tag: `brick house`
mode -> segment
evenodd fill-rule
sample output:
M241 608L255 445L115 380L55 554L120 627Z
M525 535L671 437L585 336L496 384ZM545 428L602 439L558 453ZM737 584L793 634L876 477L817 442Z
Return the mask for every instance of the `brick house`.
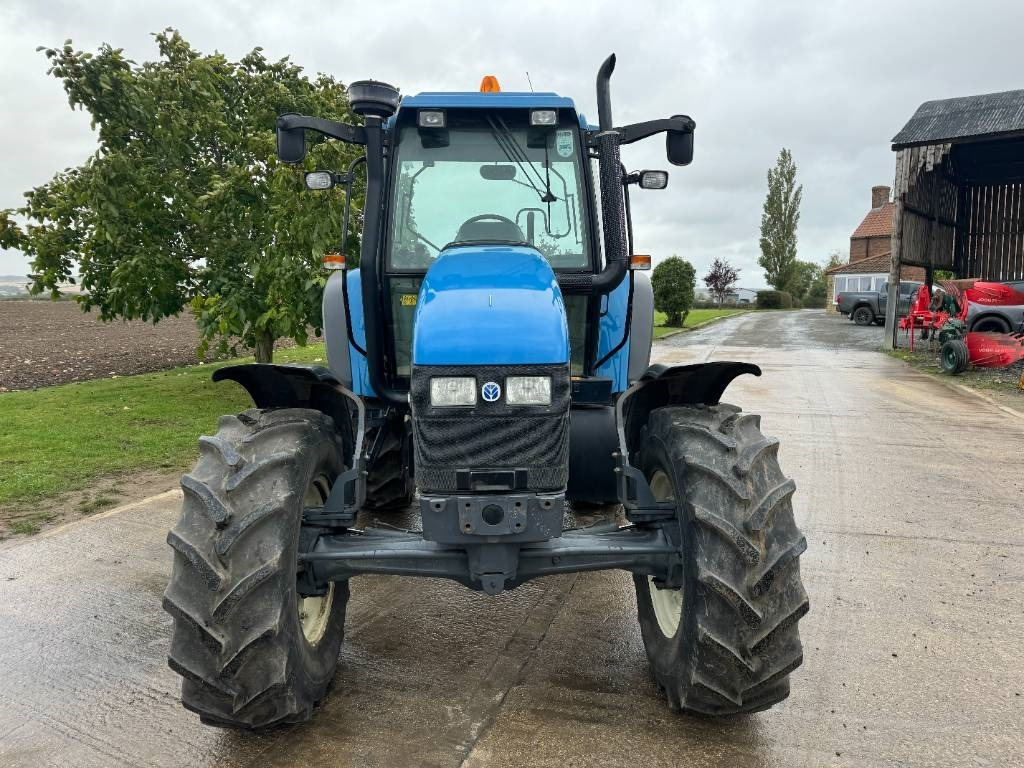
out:
M836 313L835 296L842 291L878 291L888 279L890 268L894 205L890 198L891 187L880 185L871 188L871 208L850 237L850 253L848 263L831 268L826 271L827 292L825 309L830 313ZM901 275L904 280L923 280L923 269L906 267Z

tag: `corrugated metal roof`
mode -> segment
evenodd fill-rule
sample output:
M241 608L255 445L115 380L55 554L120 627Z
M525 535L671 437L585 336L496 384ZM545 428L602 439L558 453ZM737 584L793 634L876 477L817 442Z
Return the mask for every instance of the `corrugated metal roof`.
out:
M912 144L928 144L1016 131L1024 131L1024 90L1010 91L926 102L919 107L911 119L892 140L895 149Z

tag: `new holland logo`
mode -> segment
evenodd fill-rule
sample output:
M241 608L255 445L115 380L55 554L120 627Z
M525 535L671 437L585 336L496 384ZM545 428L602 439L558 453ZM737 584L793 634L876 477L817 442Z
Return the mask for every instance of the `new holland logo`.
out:
M496 382L487 382L482 386L481 395L484 401L489 402L495 402L501 397L501 388Z

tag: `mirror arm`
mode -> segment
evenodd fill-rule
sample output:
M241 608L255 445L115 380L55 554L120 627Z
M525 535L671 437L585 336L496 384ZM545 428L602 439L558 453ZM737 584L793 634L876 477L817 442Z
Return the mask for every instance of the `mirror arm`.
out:
M329 120L300 115L289 114L277 117L277 130L289 131L302 129L315 131L329 137L341 140L348 143L364 145L367 143L366 130L361 126L352 126L347 124Z
M615 128L614 130L620 134L620 144L629 144L663 132L673 132L692 133L695 128L695 122L687 116L676 116L671 118L648 121Z

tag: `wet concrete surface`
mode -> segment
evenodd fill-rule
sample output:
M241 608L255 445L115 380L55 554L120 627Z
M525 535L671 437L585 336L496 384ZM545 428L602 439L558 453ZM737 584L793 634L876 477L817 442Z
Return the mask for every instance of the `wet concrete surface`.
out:
M765 375L738 379L726 399L763 415L762 428L782 439L780 461L797 482L796 516L810 543L801 565L812 609L801 625L806 663L792 675L792 697L767 713L715 721L670 713L649 678L637 625L631 579L623 573L601 573L543 579L494 598L441 581L365 576L353 580L345 644L332 693L310 723L256 735L206 728L178 705L178 678L164 665L171 620L159 607L171 560L163 537L178 515L176 491L30 540L0 545L0 766L592 766L1024 766L1024 589L1024 546L1020 510L1024 422L845 339L871 329L809 311L746 314L655 345L655 360L665 362L736 359L759 363Z

